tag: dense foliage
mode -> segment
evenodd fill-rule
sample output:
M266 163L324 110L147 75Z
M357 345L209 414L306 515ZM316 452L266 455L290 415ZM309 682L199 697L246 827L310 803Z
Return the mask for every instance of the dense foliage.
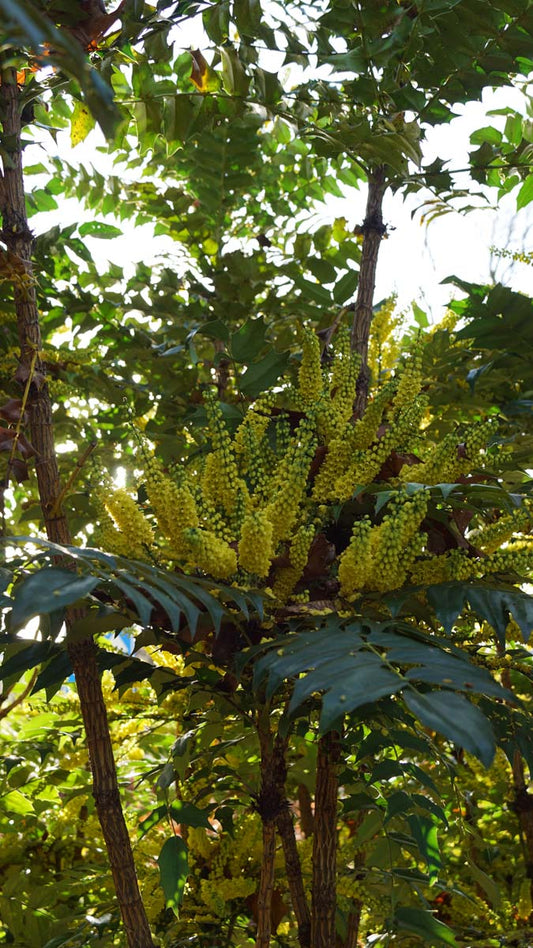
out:
M148 3L126 0L111 11L98 1L0 0L0 214L0 363L5 393L1 413L3 534L0 741L0 942L32 948L86 945L347 948L365 945L530 945L533 932L533 808L528 788L533 762L531 631L533 627L532 391L533 301L505 286L473 285L451 276L459 292L441 323L430 327L420 307L400 314L392 298L374 306L375 265L387 227L381 212L384 192L418 193L430 216L470 200L442 159L424 161L426 128L451 121L456 105L478 99L487 87L524 86L533 64L533 4L528 0L456 0L260 3L256 0ZM496 200L515 189L519 209L532 199L531 119L510 109L472 134L472 185ZM112 241L125 229L149 223L170 249L152 266L142 259L126 268L93 260L94 239ZM329 194L347 199L362 188L367 194L367 215L353 233L343 217L323 223ZM105 134L105 172L62 154L61 142L97 142L95 125ZM26 217L71 206L78 220L30 233Z

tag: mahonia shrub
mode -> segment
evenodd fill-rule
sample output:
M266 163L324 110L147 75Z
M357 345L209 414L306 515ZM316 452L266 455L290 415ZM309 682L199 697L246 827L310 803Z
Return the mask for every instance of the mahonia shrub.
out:
M207 450L179 460L170 472L153 456L146 456L141 480L146 499L141 505L128 491L105 484L97 493L99 526L93 540L104 549L248 587L264 587L277 603L324 602L348 603L365 594L393 591L404 586L476 579L498 573L527 574L533 565L532 508L527 502L514 509L489 468L497 462L497 447L492 449L497 423L492 416L461 427L438 440L432 440L429 400L422 372L423 346L417 343L401 365L377 386L362 417L353 415L359 360L351 351L348 330L339 330L332 355L322 353L316 335L305 327L301 332L302 354L296 383L262 394L246 411L235 432L231 434L215 394L205 392ZM380 322L390 319L390 306ZM483 491L483 504L474 500Z

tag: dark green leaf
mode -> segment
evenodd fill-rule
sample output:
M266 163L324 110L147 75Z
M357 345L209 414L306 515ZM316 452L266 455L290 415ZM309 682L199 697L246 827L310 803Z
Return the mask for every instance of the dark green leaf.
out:
M495 752L495 743L492 728L489 721L479 709L462 696L449 692L430 692L423 694L405 690L404 699L408 707L419 719L423 725L443 734L446 738L479 758L486 767L490 766Z
M257 357L264 346L265 341L266 329L263 318L258 318L249 320L239 329L231 335L230 347L233 358L240 363L250 363Z
M255 398L262 392L271 387L283 374L288 364L289 358L289 353L281 353L271 350L263 359L254 364L250 365L238 381L238 385L241 392L251 398Z
M408 907L400 907L395 910L395 921L399 930L411 932L421 937L425 945L442 944L448 945L452 948L458 948L454 935L449 927L436 919L430 912Z
M442 864L439 850L436 826L432 820L415 814L410 814L407 818L413 837L417 844L420 853L427 865L429 879L431 885L438 879Z
M16 629L21 628L33 617L40 614L53 612L70 605L88 595L97 585L99 581L97 577L91 576L80 576L72 571L55 567L49 567L32 574L16 587L14 595L14 604L11 616L12 627Z
M188 852L187 847L182 838L178 836L173 836L164 843L158 858L158 862L160 873L160 883L164 893L166 906L170 908L177 914L182 901L185 884L188 874Z

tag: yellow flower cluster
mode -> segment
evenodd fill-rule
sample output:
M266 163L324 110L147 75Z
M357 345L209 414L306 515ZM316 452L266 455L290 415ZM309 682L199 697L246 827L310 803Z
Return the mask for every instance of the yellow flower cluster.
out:
M529 503L515 510L510 514L501 517L496 521L471 534L469 538L472 543L486 554L496 552L503 544L508 542L516 533L523 531L529 532L533 525L533 512Z
M487 443L497 427L497 423L493 418L483 422L476 423L468 427L464 436L464 441L458 445L458 435L454 433L445 436L439 444L431 448L423 463L416 467L416 476L418 481L430 485L440 483L450 483L456 481L458 477L467 475L477 466L481 464L486 450ZM408 470L404 470L401 476L409 476Z
M418 563L412 577L413 582L427 585L450 581L466 581L478 579L497 573L507 574L511 573L520 576L529 576L533 568L533 540L529 538L507 544L503 549L499 549L487 556L476 557L461 549L452 550L446 553Z
M276 457L268 442L266 434L271 418L271 411L274 405L274 398L270 393L257 401L248 411L236 432L234 440L234 448L241 475L248 480L251 491L255 494L262 495L266 493L270 476L276 462Z
M364 588L369 590L388 591L398 588L405 583L416 560L423 552L427 536L420 528L426 514L428 502L426 492L420 490L410 498L402 493L391 503L391 510L378 525L371 526L367 518L354 523L350 544L340 557L339 567L340 593L345 598L352 598Z
M400 355L400 343L394 334L402 322L402 314L395 315L397 296L394 294L386 300L372 319L369 342L368 363L372 378L377 382L384 372L391 371Z
M289 538L297 521L306 493L310 465L316 449L317 440L315 432L316 418L310 414L301 420L288 451L280 461L271 482L270 494L271 498L266 509L267 517L273 527L273 544L276 545L280 542Z
M263 395L247 412L232 439L220 407L212 393L205 400L211 449L198 461L169 475L153 457L146 463L144 479L150 507L146 514L125 490L100 492L101 525L94 539L107 549L136 557L153 555L187 570L198 570L219 579L269 586L278 602L298 601L310 595L305 583L301 583L315 533L332 517L331 504L344 503L379 478L396 485L414 477L422 485L453 481L481 464L495 422L481 422L467 428L461 445L455 432L435 446L420 436L428 400L421 392L421 353L419 349L401 371L380 388L360 420L353 417L358 362L351 353L348 331L340 330L332 367L321 367L319 342L309 330L303 330L303 356L296 388ZM417 584L469 579L500 571L531 569L533 543L524 535L530 531L533 514L527 505L470 535L479 556L458 548L437 556L426 549L427 538L422 526L426 515L429 492L400 490L379 523L366 517L355 522L350 543L331 567L333 577L337 569L341 597L350 600L366 590L375 592L395 589L407 582ZM415 468L401 464L401 455L415 451L423 460Z
M273 526L269 519L265 510L256 510L247 516L242 524L241 535L238 547L239 559L239 565L249 572L261 578L267 577L273 556Z
M364 588L372 569L372 527L369 519L365 518L354 523L350 544L340 557L338 574L341 595L345 598L351 598Z
M174 482L163 470L156 458L150 458L145 465L144 479L148 497L162 535L170 542L173 556L179 558L185 556L187 549L183 534L184 529L198 527L198 514L193 496L186 482L183 472L181 472L181 484Z
M219 404L216 400L214 393L206 393L205 398L209 434L212 446L209 462L205 470L202 484L203 492L211 501L215 507L221 506L228 520L237 523L246 506L248 495L246 484L239 474L233 444L226 426Z
M357 379L360 365L360 357L351 351L349 330L342 328L338 332L335 347L335 354L328 389L317 406L317 414L318 430L323 440L327 443L333 438L338 437L339 433L349 422L353 415L353 408L355 399Z
M96 500L103 515L99 534L96 538L99 542L106 541L106 548L111 549L116 553L134 558L145 558L147 549L151 547L154 537L153 530L149 523L135 501L125 489L101 490L96 492Z
M410 406L420 392L423 380L422 373L422 353L419 348L412 355L407 365L400 374L396 391L394 398L394 407L397 409Z
M197 568L212 575L215 579L226 579L236 572L237 566L237 556L235 550L231 548L226 541L218 537L211 531L192 527L182 531L189 550L189 565Z
M314 525L303 525L297 531L290 546L289 553L290 566L281 568L278 572L272 591L275 597L282 602L286 602L302 575L308 560L309 552L315 533Z
M324 384L322 375L320 347L318 338L312 330L304 327L301 331L302 341L302 359L298 374L298 384L300 400L304 409L315 407L322 393Z

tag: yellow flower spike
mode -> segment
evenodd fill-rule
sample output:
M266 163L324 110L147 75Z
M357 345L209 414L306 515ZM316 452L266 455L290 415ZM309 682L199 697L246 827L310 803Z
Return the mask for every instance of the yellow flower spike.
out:
M394 336L394 332L400 325L402 321L402 314L395 315L397 295L393 293L383 304L373 317L370 330L368 361L369 368L373 379L377 381L384 372L392 370L400 352L400 346L398 341Z
M194 528L190 528L183 531L183 537L190 551L189 556L189 562L191 566L209 574L216 579L227 579L237 571L237 557L235 551L223 540L210 531Z
M184 472L180 472L182 481L181 485L175 483L163 470L159 462L154 458L149 458L145 468L145 482L148 498L161 531L165 538L171 543L174 553L179 556L185 554L186 546L183 539L183 529L190 527L198 526L198 513L193 495L187 484Z
M302 340L302 359L298 374L298 386L300 398L304 408L313 407L318 401L323 391L324 383L322 374L320 346L318 338L312 330L305 327L301 330Z
M204 473L203 485L215 506L222 506L226 514L234 521L239 518L248 501L248 491L245 483L239 473L236 461L234 447L226 427L220 406L213 393L205 393L205 403L210 437L213 449L209 463L209 475L212 483L208 483L206 474ZM235 511L238 506L239 510L236 518Z
M474 546L487 554L496 552L503 544L507 542L518 532L522 531L529 532L533 526L533 515L525 506L517 509L510 514L501 517L494 523L485 526L479 530L472 533L469 537Z
M123 536L129 556L133 558L143 558L146 554L146 549L152 545L154 538L153 529L138 506L136 502L124 488L107 490L103 499L104 505L119 532Z
M321 435L327 443L339 435L339 431L352 417L356 391L356 385L361 360L359 356L351 351L350 334L348 328L344 327L339 330L335 343L333 363L329 389L329 397L323 397L318 406L318 427Z
M244 520L241 531L241 536L238 547L239 559L239 566L258 577L264 577L268 575L273 555L273 527L264 510L259 510L248 515Z
M379 427L382 422L384 411L393 394L396 389L397 385L396 381L391 381L384 386L376 396L368 404L362 418L357 420L354 426L354 431L352 443L354 449L366 449L376 440Z
M371 542L373 529L369 519L366 517L353 525L350 543L340 557L338 575L340 583L340 595L344 598L351 598L364 588L371 569Z
M272 589L274 596L281 602L287 601L295 586L301 578L308 560L309 552L315 533L314 525L303 525L297 531L292 541L289 551L290 566L280 569L277 574Z
M423 380L422 373L422 351L418 347L411 355L409 361L398 373L398 385L394 399L394 406L395 410L409 406L420 392Z
M390 511L384 518L380 526L373 531L373 544L371 568L368 577L368 588L384 591L389 591L400 587L405 581L408 573L417 558L422 554L427 538L425 533L421 532L420 526L426 514L428 501L426 492L420 491L410 498L401 493L390 507Z
M287 452L279 463L275 476L272 478L269 491L271 499L266 508L267 517L273 528L273 546L289 537L297 520L301 505L305 497L310 465L316 449L315 418L309 414L299 424Z

